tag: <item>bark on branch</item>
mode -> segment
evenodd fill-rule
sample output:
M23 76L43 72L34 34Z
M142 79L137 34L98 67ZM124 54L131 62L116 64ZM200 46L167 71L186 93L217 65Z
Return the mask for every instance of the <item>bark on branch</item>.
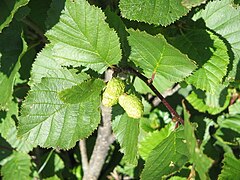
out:
M99 176L106 159L110 145L114 142L115 139L112 133L111 122L111 108L106 108L108 107L101 106L102 114L102 125L98 127L98 132L96 141L93 152L90 159L88 166L88 169L84 171L84 175L83 180L97 180Z

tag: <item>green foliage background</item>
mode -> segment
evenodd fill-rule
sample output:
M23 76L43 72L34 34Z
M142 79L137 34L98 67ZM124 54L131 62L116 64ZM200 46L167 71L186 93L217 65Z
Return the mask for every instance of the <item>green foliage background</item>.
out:
M101 122L101 98L105 87L104 74L109 69L135 69L148 78L154 77L153 84L161 93L171 92L172 87L179 87L177 92L168 96L167 100L184 119L184 126L176 123L163 105L155 103L155 95L143 81L127 71L117 72L113 75L121 77L127 85L126 93L133 93L143 100L144 116L139 119L131 119L118 104L112 107L112 128L116 140L111 146L99 179L113 178L111 172L117 173L119 177L128 177L138 179L185 179L189 178L204 179L235 179L240 176L240 27L240 11L239 2L231 0L184 0L180 1L150 0L88 0L1 0L0 6L0 177L6 179L82 179L83 174L80 151L77 142L81 139L87 138L88 155L91 154L97 136L96 130Z

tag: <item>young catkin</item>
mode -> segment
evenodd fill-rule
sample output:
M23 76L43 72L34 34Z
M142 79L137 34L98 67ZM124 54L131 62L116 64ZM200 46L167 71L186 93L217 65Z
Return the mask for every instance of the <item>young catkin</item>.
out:
M128 115L130 117L137 119L141 117L142 117L144 110L144 108L142 102L137 96L133 95L130 95L124 94L119 97L119 104L121 105Z
M112 78L107 84L106 88L103 94L102 103L104 106L109 107L113 106L113 105L117 104L119 96L123 94L124 93L125 85L123 81L117 78Z

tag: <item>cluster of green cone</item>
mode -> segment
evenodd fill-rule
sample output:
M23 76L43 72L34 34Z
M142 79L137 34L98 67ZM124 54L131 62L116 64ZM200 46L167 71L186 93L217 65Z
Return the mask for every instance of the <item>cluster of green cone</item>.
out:
M129 94L124 93L125 87L125 83L121 80L118 78L112 78L107 84L106 88L103 94L102 103L104 106L109 107L110 107L118 103L119 103L126 112L129 117L137 119L141 117L142 117L144 108L143 107L142 101L136 96L132 94L128 95Z

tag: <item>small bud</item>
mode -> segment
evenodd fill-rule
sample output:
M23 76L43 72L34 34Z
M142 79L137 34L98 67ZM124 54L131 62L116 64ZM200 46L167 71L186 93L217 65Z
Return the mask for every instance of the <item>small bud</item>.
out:
M137 119L142 117L144 110L144 108L142 102L137 96L133 95L130 95L124 94L119 97L119 104L121 105L128 115L130 117Z
M119 96L123 94L124 93L125 85L123 81L117 78L112 78L107 84L106 88L103 94L102 104L107 107L110 107L116 104L117 104Z

